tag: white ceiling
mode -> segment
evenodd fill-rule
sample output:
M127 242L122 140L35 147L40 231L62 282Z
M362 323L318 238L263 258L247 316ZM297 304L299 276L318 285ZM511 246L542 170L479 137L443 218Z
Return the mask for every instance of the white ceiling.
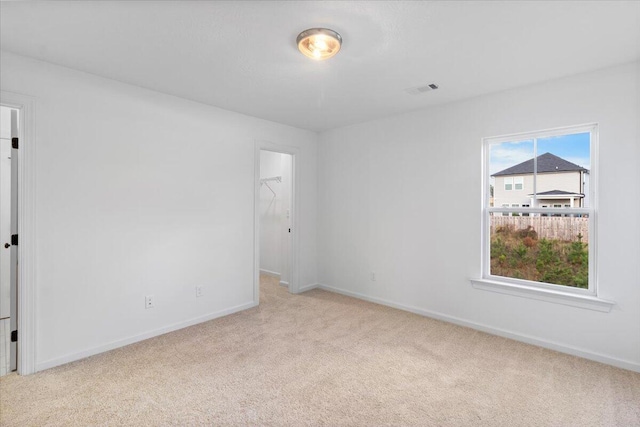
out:
M470 97L640 59L640 2L590 2L567 1L545 2L325 2L206 2L202 1L80 2L1 2L1 45L2 49L177 96L293 126L320 131ZM314 62L296 51L295 35L310 27L329 27L343 35L343 48L337 56L325 62ZM439 90L418 95L406 94L405 89L430 83L441 85Z

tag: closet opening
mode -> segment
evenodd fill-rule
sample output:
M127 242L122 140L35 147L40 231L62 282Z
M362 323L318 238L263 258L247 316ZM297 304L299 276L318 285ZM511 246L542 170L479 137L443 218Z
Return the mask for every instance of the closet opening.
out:
M256 158L256 240L256 282L254 300L259 303L261 295L268 291L272 294L285 291L296 294L297 288L295 261L296 246L295 237L295 153L276 151L277 147L266 149L257 145Z

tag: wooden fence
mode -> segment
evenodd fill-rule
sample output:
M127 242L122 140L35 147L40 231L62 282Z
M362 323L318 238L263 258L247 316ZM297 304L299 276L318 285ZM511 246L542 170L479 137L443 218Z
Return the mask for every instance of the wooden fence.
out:
M573 241L577 240L578 233L582 235L582 242L588 243L589 233L588 218L578 217L558 217L522 216L518 217L502 216L496 214L491 217L491 236L496 232L496 227L511 227L515 230L526 229L530 226L536 231L539 240L543 238L560 240Z

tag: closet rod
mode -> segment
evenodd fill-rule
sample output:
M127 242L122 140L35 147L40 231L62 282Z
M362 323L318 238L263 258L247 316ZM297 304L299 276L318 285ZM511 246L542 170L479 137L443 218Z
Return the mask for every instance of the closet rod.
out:
M276 195L276 192L272 189L268 183L268 182L275 181L279 183L281 182L282 177L280 176L274 176L276 177L272 177L260 179L260 185L262 186L263 184L266 185L273 194L275 199Z
M262 184L266 182L274 181L281 182L282 178L281 176L273 176L275 177L264 178L260 179L260 183Z

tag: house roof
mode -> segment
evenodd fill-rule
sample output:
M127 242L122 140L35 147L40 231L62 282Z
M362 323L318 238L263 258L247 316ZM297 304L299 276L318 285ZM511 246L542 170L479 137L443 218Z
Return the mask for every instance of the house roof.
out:
M537 196L553 196L558 195L577 196L584 197L584 194L580 193L576 193L567 191L559 190L551 190L549 191L541 192L537 193ZM530 194L528 195L532 195L534 194Z
M547 152L537 157L537 172L540 173L562 172L581 171L589 171L585 168L570 162L555 155ZM526 161L491 175L494 176L532 174L534 166L534 158Z

